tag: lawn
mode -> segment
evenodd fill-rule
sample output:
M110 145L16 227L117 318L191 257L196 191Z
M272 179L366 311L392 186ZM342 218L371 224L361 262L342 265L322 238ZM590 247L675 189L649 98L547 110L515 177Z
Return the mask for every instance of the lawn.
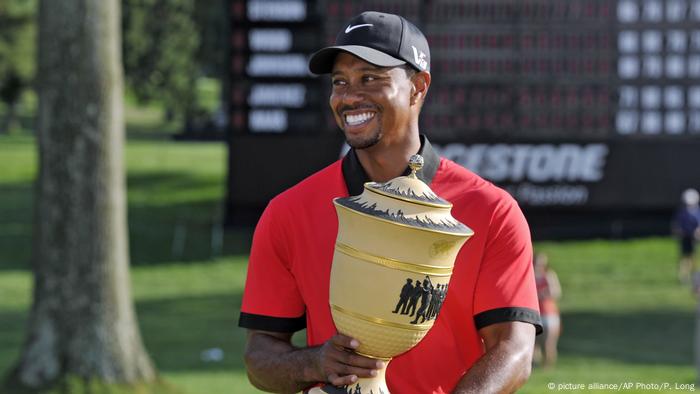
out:
M133 138L127 143L128 193L133 288L136 305L146 345L165 379L190 394L221 394L258 392L248 385L241 359L245 332L236 327L245 275L250 230L242 229L227 233L222 248L216 247L216 236L221 217L224 188L226 152L224 144L174 142L165 138ZM560 363L551 371L535 370L523 393L569 392L603 392L607 390L567 390L574 384L619 384L631 381L633 389L624 392L675 392L675 385L695 383L692 361L692 339L695 303L687 287L679 285L675 277L676 247L669 237L625 241L538 242L536 248L549 254L551 264L559 274L564 292L561 304L564 331L560 344ZM33 138L25 135L0 136L0 372L6 371L17 357L23 337L31 291L31 276L28 270L31 248L32 181L36 171L36 158ZM202 360L203 351L216 348L223 350L223 359L215 361ZM642 387L637 384L659 384L660 390L650 390L653 386Z

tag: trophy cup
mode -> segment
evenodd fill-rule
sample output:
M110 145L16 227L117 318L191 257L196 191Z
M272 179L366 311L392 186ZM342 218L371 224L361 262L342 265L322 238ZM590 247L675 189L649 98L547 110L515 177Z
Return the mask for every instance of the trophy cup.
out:
M432 326L446 295L455 259L462 245L473 235L473 231L452 217L450 212L452 205L438 196L422 181L416 177L416 172L423 167L423 157L414 154L408 162L412 172L409 176L401 176L384 183L367 182L361 195L334 199L339 222L330 281L330 309L338 332L357 339L360 343L357 354L385 361L385 367L375 378L362 378L350 387L323 386L317 389L327 393L389 394L385 379L386 366L392 358L407 351L419 343Z

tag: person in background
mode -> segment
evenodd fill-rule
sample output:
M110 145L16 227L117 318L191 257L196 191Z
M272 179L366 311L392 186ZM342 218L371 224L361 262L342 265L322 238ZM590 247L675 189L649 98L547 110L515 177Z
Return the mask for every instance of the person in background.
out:
M699 206L700 196L697 190L691 188L684 191L681 196L682 204L681 208L675 214L672 226L672 232L679 238L680 244L680 257L678 269L678 278L681 283L689 283L691 271L695 265L694 260L695 244L697 239L700 238L700 208Z
M559 310L557 302L561 295L561 287L557 274L549 267L547 254L542 253L537 253L534 260L534 269L538 296L540 313L544 332L536 338L535 356L535 360L540 363L546 368L551 368L556 364L557 356L557 347L561 329L561 322Z

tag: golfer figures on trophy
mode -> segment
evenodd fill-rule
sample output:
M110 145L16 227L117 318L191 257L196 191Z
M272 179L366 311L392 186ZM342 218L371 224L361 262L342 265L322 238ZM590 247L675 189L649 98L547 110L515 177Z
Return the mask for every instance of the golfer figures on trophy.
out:
M392 358L413 348L430 330L444 300L457 254L467 239L473 235L473 231L450 215L452 204L437 196L424 182L417 178L416 172L422 168L424 158L414 154L408 163L413 172L408 176L400 176L385 183L367 182L361 195L335 199L334 203L338 214L339 224L330 281L330 306L333 319L339 333L355 338L361 343L356 353L385 361L385 368L374 378L360 379L351 386L343 388L327 386L314 389L310 392L376 394L389 393L385 380L386 365Z

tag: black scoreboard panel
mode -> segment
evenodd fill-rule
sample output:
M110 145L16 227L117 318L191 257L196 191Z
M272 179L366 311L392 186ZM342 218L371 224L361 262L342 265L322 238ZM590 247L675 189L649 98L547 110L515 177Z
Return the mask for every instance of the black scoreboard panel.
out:
M545 229L548 215L556 211L564 221L596 214L619 233L636 217L645 223L639 232L663 232L681 191L688 187L700 188L700 31L700 0L368 0L364 1L296 0L232 0L232 86L229 222L235 222L236 211L260 210L273 195L340 156L342 138L326 104L330 90L329 78L310 75L302 67L312 52L332 42L349 18L367 9L400 14L421 28L430 42L432 83L420 121L421 130L428 135L442 154L507 189L519 202L536 228ZM257 193L235 191L266 178L272 185ZM261 160L272 160L255 171L253 177L245 167ZM305 153L300 156L285 148L294 146ZM314 144L311 151L303 143Z
M598 137L604 134L609 120L609 85L611 65L614 61L610 48L612 44L610 26L604 22L609 12L609 2L587 2L585 10L580 9L582 2L466 2L448 1L436 4L426 27L427 33L431 38L435 86L445 86L434 91L423 125L439 138L499 139L547 139L572 136Z
M231 92L231 110L230 114L231 134L317 134L325 119L322 113L323 89L319 79L309 74L307 66L308 54L318 48L324 42L319 34L319 27L322 23L322 16L317 12L315 0L233 0L231 4Z
M615 61L615 41L611 16L614 12L610 1L480 1L384 1L326 2L326 42L330 43L349 17L367 9L387 10L399 13L418 25L428 37L431 49L433 82L421 120L421 128L437 139L502 139L570 137L603 137L610 131L611 103L616 93L611 87Z

